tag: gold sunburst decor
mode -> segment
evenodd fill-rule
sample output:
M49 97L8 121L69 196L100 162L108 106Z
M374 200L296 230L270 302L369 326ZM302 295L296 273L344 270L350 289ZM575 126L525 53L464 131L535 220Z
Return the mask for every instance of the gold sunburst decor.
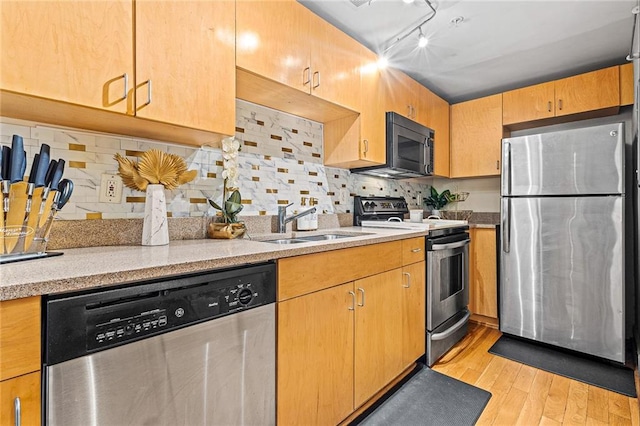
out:
M145 191L149 184L161 184L166 189L172 190L183 184L187 183L195 179L198 173L197 170L187 170L187 166L184 159L174 154L169 154L156 149L152 149L143 153L137 163L117 153L114 157L119 165L118 170L118 174L122 179L125 186L134 190Z

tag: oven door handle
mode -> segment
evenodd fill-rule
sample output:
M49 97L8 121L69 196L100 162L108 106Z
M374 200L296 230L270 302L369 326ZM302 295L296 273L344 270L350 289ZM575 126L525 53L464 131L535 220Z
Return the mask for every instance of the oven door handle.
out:
M470 239L466 239L461 241L452 243L444 244L433 244L431 247L431 251L448 250L462 247L469 244L470 243Z
M449 337L464 325L470 317L470 313L471 312L467 311L463 318L457 322L451 327L445 331L440 333L436 333L431 336L431 340L434 341L443 340Z

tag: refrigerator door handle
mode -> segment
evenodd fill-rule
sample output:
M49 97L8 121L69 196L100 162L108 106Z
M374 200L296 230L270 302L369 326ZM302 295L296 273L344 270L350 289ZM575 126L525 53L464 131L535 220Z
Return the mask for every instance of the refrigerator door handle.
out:
M503 151L502 172L501 170L502 178L502 195L511 195L511 143L507 141L503 141Z
M510 252L510 236L511 232L510 227L510 204L511 202L509 198L503 198L502 201L501 229L502 231L502 250L505 254Z

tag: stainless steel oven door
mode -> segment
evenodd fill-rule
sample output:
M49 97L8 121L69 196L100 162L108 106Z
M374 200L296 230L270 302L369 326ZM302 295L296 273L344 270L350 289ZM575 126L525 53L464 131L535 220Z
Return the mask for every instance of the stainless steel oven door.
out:
M427 242L427 329L431 331L462 310L468 305L469 297L469 278L468 274L469 268L469 247L470 239L468 233L463 233L432 239Z

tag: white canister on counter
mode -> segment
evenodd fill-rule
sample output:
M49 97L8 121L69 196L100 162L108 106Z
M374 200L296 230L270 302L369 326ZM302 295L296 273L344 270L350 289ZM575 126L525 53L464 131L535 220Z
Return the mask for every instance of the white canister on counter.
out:
M297 230L302 231L318 230L318 214L316 210L316 212L309 214L297 219ZM310 207L317 205L318 202L316 198L311 197L309 203ZM302 207L306 206L306 197L302 197L301 202Z

